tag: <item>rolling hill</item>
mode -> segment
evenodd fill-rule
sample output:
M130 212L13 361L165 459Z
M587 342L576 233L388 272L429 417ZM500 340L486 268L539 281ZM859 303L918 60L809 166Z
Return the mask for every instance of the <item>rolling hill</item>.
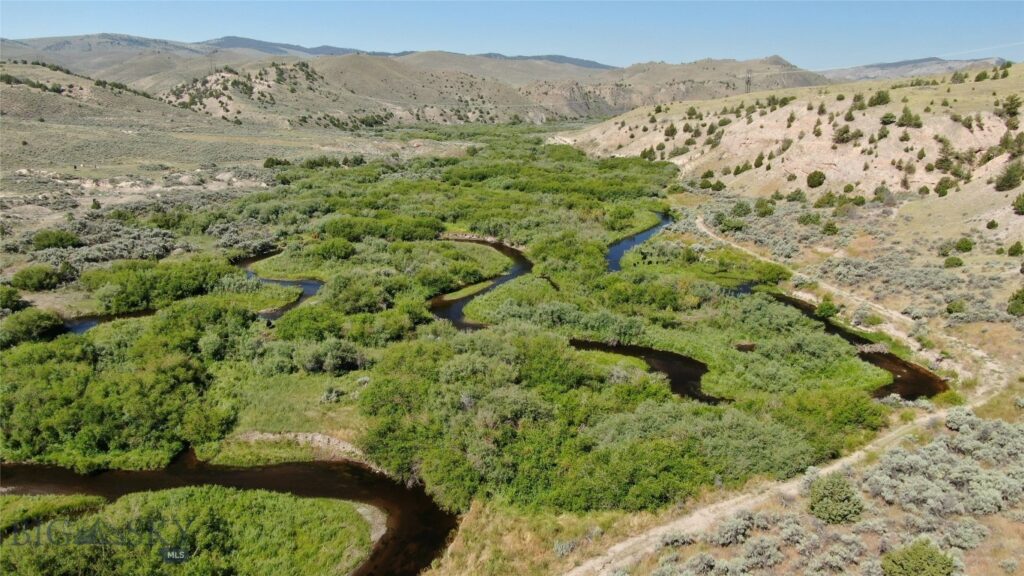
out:
M622 69L608 70L581 80L567 81L542 81L520 88L524 95L550 109L567 116L598 116L620 113L637 107L675 101L709 99L753 91L824 84L829 81L820 75L800 69L777 55L766 58L744 61L707 59L685 64L669 64L661 62L638 64Z
M432 122L504 122L517 119L533 122L611 116L639 107L688 100L705 100L761 91L823 85L843 79L882 78L939 73L960 68L1002 64L999 59L950 61L934 58L881 64L817 73L804 70L777 56L743 61L706 59L688 63L647 62L621 68L561 55L509 56L493 53L471 55L439 51L398 52L364 52L354 48L330 46L307 47L232 36L190 43L114 34L91 35L18 40L0 39L0 50L7 61L39 61L59 65L75 73L116 82L159 96L167 102L234 121L264 123L282 127L305 124L347 128L385 123Z
M559 55L513 56L491 53L474 56L439 52L370 52L352 48L329 46L306 47L233 36L192 43L154 39L118 34L102 34L16 40L0 39L0 52L6 60L35 60L59 65L81 74L123 82L145 90L158 92L208 73L219 67L270 59L291 61L329 56L356 54L402 59L423 69L462 72L493 78L516 85L535 80L568 80L581 78L595 71L613 69L601 63Z
M381 114L397 121L505 121L517 117L530 121L610 115L652 103L725 96L754 90L828 83L825 77L799 69L778 56L751 61L707 60L684 64L648 63L618 69L593 61L558 55L508 56L493 53L470 55L436 51L389 53L366 53L353 48L322 46L313 48L230 36L197 43L178 42L116 34L18 40L0 39L0 50L7 61L39 61L58 65L80 74L122 83L177 103L191 101L190 108L240 119L285 125L316 114L347 118ZM273 89L272 83L253 89L265 99L253 110L244 100L253 95L230 90L271 68L298 66L300 62L319 78L316 82L290 84L285 94ZM224 96L212 96L208 86L227 80ZM228 78L230 69L240 72L241 78Z
M927 348L929 329L950 328L980 346L994 340L1020 343L1020 332L1014 332L1005 305L1024 271L1008 247L1024 239L1024 220L1012 206L1021 189L1018 175L1024 146L1019 120L1024 73L1015 66L1004 64L965 77L939 76L908 81L878 80L761 92L715 99L643 107L581 130L559 134L553 141L577 146L594 156L662 158L679 166L682 177L681 189L701 199L702 208L690 217L689 232L698 233L700 226L769 258L783 261L807 276L895 310L919 323L915 333Z
M1005 61L1000 58L989 58L965 60L946 60L941 58L932 57L926 58L868 65L847 68L827 70L820 72L826 78L836 81L851 81L875 79L886 79L943 74L971 68L981 68L1001 65Z

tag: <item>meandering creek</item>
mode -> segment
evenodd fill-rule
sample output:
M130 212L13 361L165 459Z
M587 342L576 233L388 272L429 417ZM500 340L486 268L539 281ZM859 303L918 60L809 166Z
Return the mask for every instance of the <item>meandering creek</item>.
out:
M215 485L241 489L261 489L292 494L297 496L341 499L369 504L386 513L387 531L374 545L368 558L354 573L361 576L416 575L428 566L444 548L457 523L457 517L440 509L421 487L409 487L357 463L316 461L252 467L229 467L212 465L198 461L190 450L178 458L166 469L151 471L129 471L111 470L83 476L67 469L49 466L10 464L3 465L3 488L7 493L26 494L88 494L102 496L112 500L131 493L201 485Z
M883 398L894 393L907 400L931 397L949 389L947 382L941 377L920 365L906 360L890 352L862 351L858 353L862 360L891 373L893 377L892 383L875 391L874 397ZM827 332L841 337L854 346L867 346L875 343L852 331L828 321L823 321L824 327ZM774 297L779 301L793 306L812 319L821 320L815 314L815 304L784 294L775 294Z
M354 462L306 462L254 467L233 467L217 466L197 461L189 451L165 469L154 471L106 471L85 476L57 467L15 464L4 465L3 488L13 493L58 494L82 493L99 495L114 499L133 492L209 484L245 489L264 489L302 496L345 499L373 505L387 513L387 532L374 546L368 559L355 572L360 575L418 574L442 553L458 519L439 508L419 486L409 487ZM570 345L581 350L597 350L641 358L651 369L666 374L674 394L708 403L716 403L721 400L703 393L699 382L708 369L705 364L683 355L647 347L572 339ZM502 244L480 240L459 240L488 245L512 260L509 270L478 291L456 298L435 297L428 305L436 317L451 321L459 330L476 330L486 326L466 319L464 308L475 298L532 271L533 265L520 251ZM880 397L894 392L911 399L935 394L947 388L944 381L924 368L887 353L863 353L862 359L894 374L894 383L877 392ZM282 307L260 314L271 321L318 293L323 284L315 280L280 280L259 278L248 267L276 252L237 262L246 273L264 283L301 287L302 293L297 299ZM622 256L672 223L668 215L661 215L659 224L610 245L606 258L608 271L620 271ZM67 321L66 325L71 332L82 333L113 316L92 316ZM857 345L869 342L865 339L826 322L826 329ZM781 295L779 299L813 316L813 305ZM143 316L154 312L118 316Z
M279 250L235 261L235 266L243 270L248 278L256 278L260 283L290 287L297 287L301 289L300 295L294 300L283 306L259 313L260 317L269 320L276 320L288 311L296 307L318 293L323 283L314 279L287 280L264 278L257 275L250 269L251 265L279 254ZM145 317L155 314L157 310L146 310L114 315L90 315L68 319L64 323L66 329L70 332L77 334L83 334L99 324L117 319Z

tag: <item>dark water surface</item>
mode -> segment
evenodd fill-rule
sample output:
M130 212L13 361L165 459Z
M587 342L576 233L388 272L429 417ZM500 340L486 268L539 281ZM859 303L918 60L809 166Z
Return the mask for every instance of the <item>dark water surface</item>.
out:
M580 350L594 350L640 358L653 370L663 373L668 377L670 387L676 395L715 405L723 400L703 393L700 386L703 375L708 372L707 365L695 359L677 353L640 346L621 344L610 344L576 339L572 339L569 344Z
M466 319L464 312L465 307L475 298L481 296L514 279L532 272L533 264L520 251L500 243L481 240L456 240L460 242L467 242L489 246L512 260L512 265L507 272L500 276L491 280L491 284L486 288L472 294L453 299L446 299L444 294L437 296L430 300L428 307L437 318L449 320L458 330L474 330L484 328L484 324L473 322Z
M672 223L671 217L663 213L659 213L659 223L652 227L633 235L627 237L609 246L608 252L605 257L608 271L613 272L621 270L621 260L626 253L633 248L645 242L655 235L668 225Z
M67 330L72 333L81 335L101 323L108 322L114 320L128 318L139 318L149 316L155 314L156 310L146 310L122 314L98 315L90 315L73 318L65 320L64 325Z

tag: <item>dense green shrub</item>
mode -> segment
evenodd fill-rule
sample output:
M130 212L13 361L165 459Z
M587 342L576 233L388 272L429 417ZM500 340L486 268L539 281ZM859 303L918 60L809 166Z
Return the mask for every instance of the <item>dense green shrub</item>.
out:
M1021 183L1024 176L1024 164L1020 160L1016 160L1007 164L1000 173L995 182L995 189L998 191L1007 191L1017 188Z
M0 320L0 348L6 348L22 342L42 340L53 336L63 331L63 324L60 318L54 313L34 308L29 308L14 313Z
M1007 254L1010 256L1019 256L1024 254L1024 245L1021 241L1017 241L1008 248Z
M286 159L281 159L273 157L267 157L263 164L264 168L273 168L281 166L289 166L293 163Z
M827 296L815 307L815 315L820 318L827 319L832 317L839 313L839 308L836 306L831 297Z
M944 260L943 265L946 268L953 268L962 267L964 264L963 260L959 257L955 256L949 256Z
M1008 304L1007 312L1015 316L1024 316L1024 288L1021 288L1012 295Z
M344 574L353 572L369 555L371 545L369 524L350 503L341 500L305 498L259 490L242 490L213 486L204 486L129 494L95 512L77 518L70 517L53 526L67 538L40 545L14 545L6 538L0 554L0 572L7 574L45 574L53 576L197 573L208 574ZM162 557L165 548L182 548L190 556L183 566L170 565ZM91 545L83 545L70 537L75 534L92 536ZM152 533L141 530L143 525L152 527Z
M854 130L848 125L844 125L836 129L833 135L833 143L838 144L843 144L855 141L864 136L863 133L860 129Z
M885 576L951 576L955 570L955 564L952 558L943 552L927 539L918 539L909 545L894 551L884 554L882 558L882 568Z
M17 289L7 285L0 285L0 310L17 311L27 306L27 302L21 299L21 296Z
M814 516L830 524L852 523L858 520L864 508L863 501L858 493L846 477L838 473L833 473L816 478L811 485L808 498L808 510Z
M825 182L826 178L825 174L821 171L816 170L808 174L806 181L807 185L811 188L816 188L821 186Z
M371 237L384 238L391 240L425 240L434 239L445 228L438 219L429 217L381 216L374 218L344 216L326 221L322 227L324 233L333 238L341 238L352 242Z
M66 248L80 246L82 242L77 235L72 232L64 230L43 230L36 233L33 237L32 241L34 250L42 250L50 248Z
M879 90L872 95L866 104L870 107L888 104L891 100L888 91L884 90Z
M331 279L324 294L324 300L337 309L347 313L370 312L381 311L392 307L400 294L415 290L416 286L413 280L393 269L385 268L353 269L343 271Z
M222 258L202 256L184 261L121 261L114 263L111 267L91 270L83 274L80 279L82 285L92 292L98 301L103 312L115 314L160 308L180 299L211 292L225 276L243 273Z
M754 212L759 217L767 217L774 214L775 208L774 201L763 199L765 198L760 198L755 201Z
M327 338L320 342L307 342L293 350L292 356L295 366L309 373L326 373L336 376L340 376L346 372L360 367L365 361L361 353L353 343L335 338Z
M973 250L974 244L973 240L967 237L963 237L956 241L954 246L958 252L964 253L969 252Z
M341 161L336 158L332 158L325 155L306 159L301 163L301 167L307 169L330 168L339 168L341 165Z
M46 264L38 264L25 267L14 274L11 280L11 285L22 290L33 291L49 290L55 288L62 282L62 278L58 270L51 266Z
M744 217L750 215L752 210L750 205L747 201L740 200L734 204L730 212L731 215L735 217Z
M355 254L355 247L348 241L343 238L332 238L317 244L309 248L308 252L315 257L326 260L343 260L348 258Z
M114 466L126 468L152 468L166 465L183 447L218 440L229 430L235 416L231 401L209 392L211 376L197 354L200 340L214 336L223 340L224 358L239 354L246 349L254 314L218 301L193 301L178 302L153 317L107 332L102 346L96 340L98 327L83 336L65 335L49 342L22 344L6 351L0 358L5 383L4 402L0 404L0 421L4 422L5 441L0 451L4 460L52 463L83 470Z
M1012 204L1012 207L1015 214L1020 215L1024 215L1024 193L1020 193L1015 199Z
M913 113L910 108L905 106L899 118L896 122L896 125L900 127L906 127L921 128L923 124L919 115Z
M821 218L819 213L815 212L804 212L798 216L797 220L799 224L806 225L816 225L820 224Z
M281 317L276 324L276 331L278 336L286 340L318 340L333 336L337 337L344 334L346 329L345 315L328 307L319 305L310 305L293 309Z

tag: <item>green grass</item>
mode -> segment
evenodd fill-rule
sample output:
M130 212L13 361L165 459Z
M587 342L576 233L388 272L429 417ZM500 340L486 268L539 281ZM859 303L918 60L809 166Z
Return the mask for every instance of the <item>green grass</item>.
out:
M196 454L200 459L208 461L212 464L228 466L257 466L293 462L311 461L315 459L314 449L290 439L247 441L230 438L218 443L197 447Z
M96 510L103 506L107 500L98 496L76 495L0 495L0 533L4 533L30 522L44 520L67 514Z
M382 256L371 247L357 243L355 247L356 253L347 260L339 261L325 260L311 256L307 248L288 251L273 257L254 263L250 268L263 278L296 280L310 278L327 282L338 273L372 261L379 261ZM404 244L414 256L406 261L404 255L393 252L384 257L408 266L415 266L427 261L445 265L456 259L468 263L476 269L481 277L496 277L508 267L508 260L494 249L482 245L462 242L410 242ZM309 248L315 247L315 243L310 243Z
M214 370L214 391L233 396L238 402L238 412L233 430L237 433L252 432L305 432L357 428L360 420L342 406L321 401L328 388L334 388L353 395L358 389L355 375L351 374L341 378L320 374L291 373L287 374L263 374L253 369L251 365L240 363L221 363Z
M441 298L442 301L449 301L456 300L473 295L486 289L493 285L493 281L490 280L471 285L461 289L445 294Z
M591 350L593 351L580 351L579 353L586 363L605 368L620 367L627 367L642 371L649 371L649 367L642 359L630 356L601 351Z
M153 574L155 566L160 574L195 574L198 570L213 573L266 574L346 574L368 557L370 549L369 525L350 503L339 500L302 498L259 490L241 491L227 488L208 486L129 494L95 512L61 526L64 533L73 534L100 523L114 530L122 530L144 518L163 521L155 526L162 538L135 537L122 546L85 546L53 543L43 546L14 546L5 544L0 555L0 570L8 574L41 575L54 573L108 575ZM189 562L177 565L162 562L160 554L166 543L174 543L190 551Z

